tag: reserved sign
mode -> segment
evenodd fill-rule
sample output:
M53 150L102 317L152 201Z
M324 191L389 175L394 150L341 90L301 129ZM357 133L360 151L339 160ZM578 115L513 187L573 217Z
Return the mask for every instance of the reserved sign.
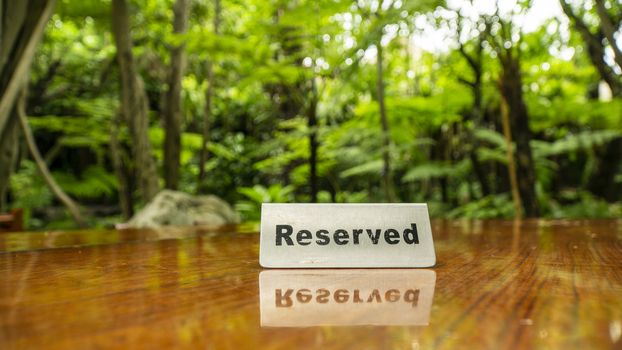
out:
M259 281L260 291L260 311L262 327L302 327L328 325L339 326L368 325L428 325L434 292L436 276L433 270L393 270L389 269L365 270L340 270L267 270L260 273Z
M262 267L283 268L367 267L430 267L435 265L435 255L427 204L266 204L262 205L260 248L260 263Z

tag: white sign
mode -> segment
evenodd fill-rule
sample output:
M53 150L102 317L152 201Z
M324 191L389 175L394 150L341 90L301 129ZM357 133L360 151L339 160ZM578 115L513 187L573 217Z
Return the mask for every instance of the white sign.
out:
M436 261L428 209L426 204L263 204L261 216L260 261L261 266L271 268L323 268L332 267L347 268L390 267L433 267Z
M428 325L434 292L436 276L433 270L403 270L264 270L259 276L261 326L266 327L302 327L328 325L337 326L370 325Z

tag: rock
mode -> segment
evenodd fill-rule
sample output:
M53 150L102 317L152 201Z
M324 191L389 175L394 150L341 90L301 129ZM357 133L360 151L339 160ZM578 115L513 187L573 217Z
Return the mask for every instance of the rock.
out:
M240 219L238 214L225 201L214 195L200 196L193 196L187 193L169 190L163 190L155 196L153 200L131 218L128 223L121 226L133 228L156 228L166 226L197 226L201 225L210 226L218 226L239 223Z

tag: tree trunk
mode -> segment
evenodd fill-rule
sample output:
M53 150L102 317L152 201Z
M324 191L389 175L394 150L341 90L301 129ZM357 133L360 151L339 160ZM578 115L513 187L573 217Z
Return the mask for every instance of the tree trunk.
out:
M473 98L473 102L470 117L474 127L480 126L483 118L483 103L482 80L482 71L483 73L482 60L484 35L480 33L480 37L478 38L476 50L474 55L470 54L465 50L464 46L460 45L459 51L467 61L473 72L474 77L472 81L464 79L459 79L470 88ZM467 131L467 141L470 146L468 154L473 170L480 185L483 197L488 196L491 192L486 176L486 174L477 156L477 150L479 146L478 140L475 137L472 129Z
M205 97L205 104L204 121L202 137L203 139L200 153L199 166L198 187L200 191L204 190L206 173L205 170L205 165L209 156L208 148L210 129L210 125L213 114L212 111L212 103L214 91L215 79L215 75L214 75L212 59L210 58L206 63L207 76L208 84ZM214 0L214 10L213 27L214 35L219 35L221 8L220 0Z
M7 194L11 174L15 169L16 156L18 152L19 118L16 101L20 92L27 81L28 73L36 48L42 36L46 24L54 9L55 0L23 0L19 1L9 0L0 0L0 211L7 209Z
M128 169L123 159L126 157L118 138L119 130L122 121L122 117L119 113L112 125L110 141L110 154L118 185L119 206L120 205L123 218L127 220L133 215L133 201L129 178Z
M208 148L210 132L210 125L212 117L212 103L214 86L214 75L211 60L206 63L208 85L205 94L205 99L204 122L202 132L202 144L200 154L199 165L198 188L201 193L205 190L205 183L206 175L205 166L209 156Z
M390 133L385 104L383 68L383 51L380 39L377 44L377 75L376 79L377 85L377 98L379 109L382 131L382 137L383 145L382 149L383 167L382 175L383 179L383 184L384 200L387 202L394 202L393 184L390 163Z
M487 196L491 194L491 190L487 180L486 173L477 156L477 151L480 144L473 134L473 130L471 130L468 137L471 139L471 149L469 153L469 157L477 179L480 185L483 197ZM473 87L474 103L471 117L474 127L476 127L480 125L482 118L482 112L483 108L482 103L482 94L481 73L476 80Z
M590 178L589 185L589 189L592 193L605 199L610 202L614 202L620 199L622 192L622 183L614 181L616 176L622 168L620 159L622 159L622 138L618 138L608 143L602 157L600 157L596 170Z
M7 124L2 132L0 132L0 212L4 212L8 211L7 198L10 177L14 170L19 148L18 137L19 139L19 124L17 116L10 116ZM16 114L15 108L13 112Z
M158 175L155 161L152 154L152 147L149 138L149 126L148 103L143 83L136 69L132 52L132 43L130 35L129 16L126 0L112 0L112 31L116 44L121 80L121 109L126 122L129 127L132 143L132 147L140 193L144 201L148 201L153 198L158 191Z
M525 217L537 217L539 214L539 209L535 189L536 180L532 154L530 146L531 134L528 123L528 115L522 92L522 80L519 59L511 53L513 52L509 50L502 55L500 55L502 68L502 72L500 80L500 91L506 107L511 129L511 134L514 139L516 146L516 174L520 195Z
M186 63L185 44L171 48L171 64L164 113L165 138L164 147L164 176L166 188L176 190L179 184L180 159L181 147L182 108L181 101L182 80L184 75ZM187 0L176 0L174 7L174 15L173 32L176 34L184 34L187 26L189 5Z
M310 153L309 160L309 179L311 200L312 204L317 202L318 186L317 168L318 158L318 152L319 144L317 139L318 133L317 127L318 127L317 113L318 97L317 86L316 88L315 78L312 78L312 87L310 103L308 110L309 143L309 149Z
M523 218L523 210L521 197L517 179L516 165L515 162L513 142L512 137L511 126L507 103L502 98L501 105L501 116L504 135L506 144L506 154L508 166L507 167L509 175L512 198L515 212L515 218Z
M12 113L17 97L25 82L35 51L42 36L46 24L54 9L55 0L34 0L26 1L0 0L0 38L0 135L7 124L10 117L16 115Z
M25 90L20 97L18 102L17 110L20 123L25 140L29 150L38 169L46 183L54 195L66 206L74 220L80 227L85 227L86 224L77 205L62 189L55 181L39 151L35 142L35 140L29 125L25 111Z

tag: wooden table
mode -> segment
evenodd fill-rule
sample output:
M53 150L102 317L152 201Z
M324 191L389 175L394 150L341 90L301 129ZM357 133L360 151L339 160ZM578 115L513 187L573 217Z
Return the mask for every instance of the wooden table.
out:
M154 231L144 230L0 234L0 349L107 348L131 348L164 349L172 347L215 349L429 349L520 348L605 349L622 348L622 221L533 221L518 223L503 221L435 221L433 225L438 265L430 270L362 270L316 271L318 276L288 279L293 271L263 273L258 263L258 234L243 228L214 230L195 228ZM336 312L337 303L314 304L309 314L300 304L286 319L270 316L276 305L259 301L273 294L272 284L307 283L312 294L318 288L332 289L330 283L353 293L356 283L389 288L391 283L412 283L421 289L419 304L401 308L378 306L372 314L354 317L354 312ZM417 320L411 323L410 312L415 312ZM355 325L375 321L376 325ZM353 310L354 303L342 310ZM334 325L314 326L318 322Z

